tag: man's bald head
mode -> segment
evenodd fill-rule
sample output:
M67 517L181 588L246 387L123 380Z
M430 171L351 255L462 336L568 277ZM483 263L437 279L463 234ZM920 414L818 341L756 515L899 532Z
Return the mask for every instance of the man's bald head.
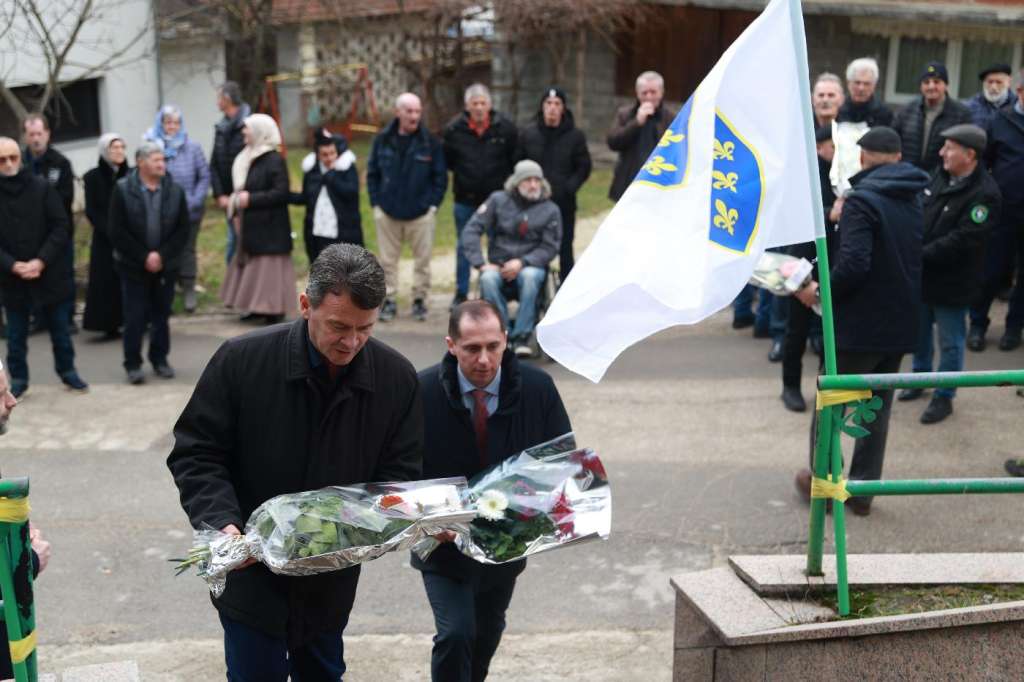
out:
M419 97L410 91L397 96L395 104L395 112L399 122L399 133L405 135L412 134L418 130L420 121L422 114L422 105Z
M0 137L0 175L9 177L15 175L19 172L21 165L21 156L20 149L16 141L8 137Z

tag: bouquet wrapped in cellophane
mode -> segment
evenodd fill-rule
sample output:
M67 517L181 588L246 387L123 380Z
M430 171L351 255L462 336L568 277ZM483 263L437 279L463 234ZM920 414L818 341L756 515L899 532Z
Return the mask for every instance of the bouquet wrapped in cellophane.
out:
M790 296L803 287L810 280L814 266L805 259L781 253L765 251L759 259L749 279L749 283L763 289L776 296ZM821 314L820 304L816 303L812 308L817 314Z
M534 554L591 540L608 538L611 526L611 492L606 472L597 454L589 449L577 449L573 434L569 433L549 442L536 446L483 471L470 481L466 507L476 508L476 517L466 526L453 526L456 532L455 544L462 553L481 563L499 564L521 559ZM424 560L439 544L431 536L417 543L413 550Z
M266 501L251 514L242 535L229 535L213 529L195 531L193 547L187 559L177 560L179 574L194 565L216 597L223 592L229 572L251 560L262 561L273 573L298 576L338 570L376 559L386 553L409 548L423 538L454 528L460 528L475 516L475 511L465 506L467 483L464 477L422 481L362 484L281 495Z

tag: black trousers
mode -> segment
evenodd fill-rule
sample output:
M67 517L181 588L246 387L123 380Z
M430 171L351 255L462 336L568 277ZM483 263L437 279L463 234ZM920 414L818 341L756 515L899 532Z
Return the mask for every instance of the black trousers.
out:
M877 480L881 478L893 395L892 389L873 393L882 399L882 406L875 421L864 425L870 434L856 440L848 480ZM840 374L882 374L895 373L899 371L903 354L895 353L863 353L841 352L837 354L837 369ZM816 411L811 424L810 469L814 470L814 449L817 431Z
M970 326L986 331L991 321L988 315L992 303L999 292L1003 290L1012 279L1014 268L1019 263L1024 267L1024 222L1024 217L1011 213L1003 215L1000 222L989 235L986 247L985 262L981 292L970 308ZM1019 331L1024 327L1024 279L1018 275L1017 282L1012 291L1005 322L1005 329Z
M781 302L789 307L783 346L782 377L784 387L791 387L800 388L802 373L802 360L809 337L816 335L820 337L822 333L820 318L812 309L806 306L797 299L791 296Z
M505 613L511 600L516 580L504 567L483 566L474 579L462 581L439 574L424 571L422 575L428 598L434 615L436 630L432 652L431 671L433 682L480 682L486 679L490 662L497 649L506 624Z
M140 280L121 276L124 328L123 341L125 370L137 369L142 366L142 342L148 323L149 327L149 341L148 358L154 366L166 363L170 348L169 320L178 273L168 274L162 272L154 274L148 273Z
M574 255L573 248L575 217L575 202L561 201L555 203L559 206L562 222L562 235L559 260L560 277L563 282L574 266Z

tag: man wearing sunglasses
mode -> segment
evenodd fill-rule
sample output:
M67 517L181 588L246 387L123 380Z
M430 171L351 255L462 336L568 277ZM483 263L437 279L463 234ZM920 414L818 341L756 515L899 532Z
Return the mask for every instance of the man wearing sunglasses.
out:
M74 365L74 350L69 332L71 280L70 264L65 253L69 241L68 216L56 191L46 179L37 177L22 166L20 149L13 139L0 136L0 293L8 318L7 366L11 377L11 392L18 399L28 388L27 342L31 307L36 306L46 319L52 343L56 371L67 389L77 392L87 392L88 386L79 376Z

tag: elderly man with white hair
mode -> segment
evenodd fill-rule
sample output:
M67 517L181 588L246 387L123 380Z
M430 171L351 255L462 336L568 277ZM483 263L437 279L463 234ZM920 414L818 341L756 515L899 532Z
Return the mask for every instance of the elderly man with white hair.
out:
M607 136L607 143L610 149L619 153L608 197L617 202L633 180L664 133L679 112L664 104L664 78L655 71L645 71L638 76L636 82L636 101L619 109Z
M894 116L893 112L878 99L876 91L880 75L879 68L876 60L869 57L854 59L847 67L846 78L849 96L839 110L837 122L866 122L869 128L880 126L891 126Z
M448 122L443 134L445 160L452 173L454 197L454 215L457 240L461 238L465 224L491 193L501 188L505 180L512 172L516 158L517 130L515 123L493 109L490 92L484 84L476 83L467 88L464 95L465 110ZM457 247L456 264L456 290L452 307L467 300L470 276L470 266L461 249Z
M447 188L446 163L441 141L427 130L421 122L422 106L419 96L407 91L397 97L395 104L395 117L388 126L375 137L368 162L367 186L377 232L381 264L385 272L387 292L379 319L384 322L392 321L397 314L398 266L403 242L409 241L414 259L412 317L420 321L426 320L427 311L426 302L430 287L430 262L435 226L435 214Z

